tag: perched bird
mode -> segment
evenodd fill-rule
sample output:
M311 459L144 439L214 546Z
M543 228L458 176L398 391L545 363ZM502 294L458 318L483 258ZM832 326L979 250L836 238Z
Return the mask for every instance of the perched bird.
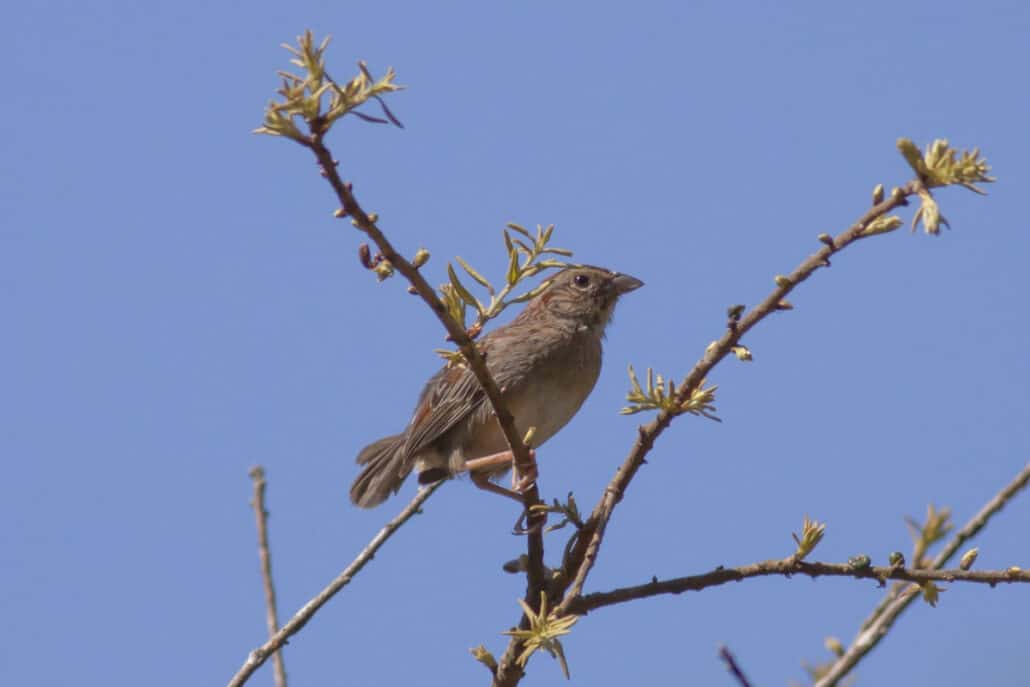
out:
M477 345L513 416L520 437L532 426L536 429L528 445L534 450L568 423L591 392L599 376L602 359L602 341L618 297L643 285L637 278L592 266L571 266L561 270L512 322L489 333ZM424 387L408 427L400 434L383 438L362 449L356 463L365 466L351 487L350 498L358 507L374 507L398 490L410 472L417 468L419 483L431 483L468 470L475 485L493 491L508 492L488 480L504 475L511 466L510 450L486 396L472 372L464 365L451 365L439 370Z

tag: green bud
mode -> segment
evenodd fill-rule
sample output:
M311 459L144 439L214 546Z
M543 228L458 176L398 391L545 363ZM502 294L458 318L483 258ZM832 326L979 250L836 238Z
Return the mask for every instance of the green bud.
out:
M869 568L872 560L868 555L861 554L859 555L853 556L848 559L848 564L854 569L859 570Z
M424 248L419 248L411 261L412 267L419 268L428 262L430 255L429 251Z
M753 359L752 354L748 348L742 345L732 346L731 350L739 360L744 361L752 361Z
M903 220L899 217L895 215L878 217L867 224L861 235L864 236L869 236L884 233L888 233L900 227L904 224Z
M884 199L884 188L883 184L877 184L874 188L872 196L872 200L874 205L881 203Z
M372 268L375 273L376 273L378 281L382 281L394 275L394 267L388 260L382 260Z

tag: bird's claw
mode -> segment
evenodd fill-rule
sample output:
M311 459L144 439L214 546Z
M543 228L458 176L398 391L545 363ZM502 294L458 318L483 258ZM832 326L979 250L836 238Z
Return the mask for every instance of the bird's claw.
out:
M512 475L511 482L513 491L520 494L523 494L535 485L538 478L538 471L534 449L527 448L527 452L529 460L528 464L524 467L528 468L524 474L520 469L516 459L513 456L512 467Z

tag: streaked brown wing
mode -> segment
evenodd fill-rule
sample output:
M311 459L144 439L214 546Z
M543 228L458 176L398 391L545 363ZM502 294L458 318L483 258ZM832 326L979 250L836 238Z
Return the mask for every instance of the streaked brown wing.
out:
M486 397L474 375L465 367L445 367L430 379L422 393L407 432L407 439L404 450L409 461L417 454L438 439L458 423L477 410Z

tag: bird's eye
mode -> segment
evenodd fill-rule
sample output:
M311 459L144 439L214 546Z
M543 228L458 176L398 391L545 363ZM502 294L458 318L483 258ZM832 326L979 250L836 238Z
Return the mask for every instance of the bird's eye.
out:
M582 288L587 287L590 283L590 277L585 274L578 274L574 277L573 282L577 287Z

